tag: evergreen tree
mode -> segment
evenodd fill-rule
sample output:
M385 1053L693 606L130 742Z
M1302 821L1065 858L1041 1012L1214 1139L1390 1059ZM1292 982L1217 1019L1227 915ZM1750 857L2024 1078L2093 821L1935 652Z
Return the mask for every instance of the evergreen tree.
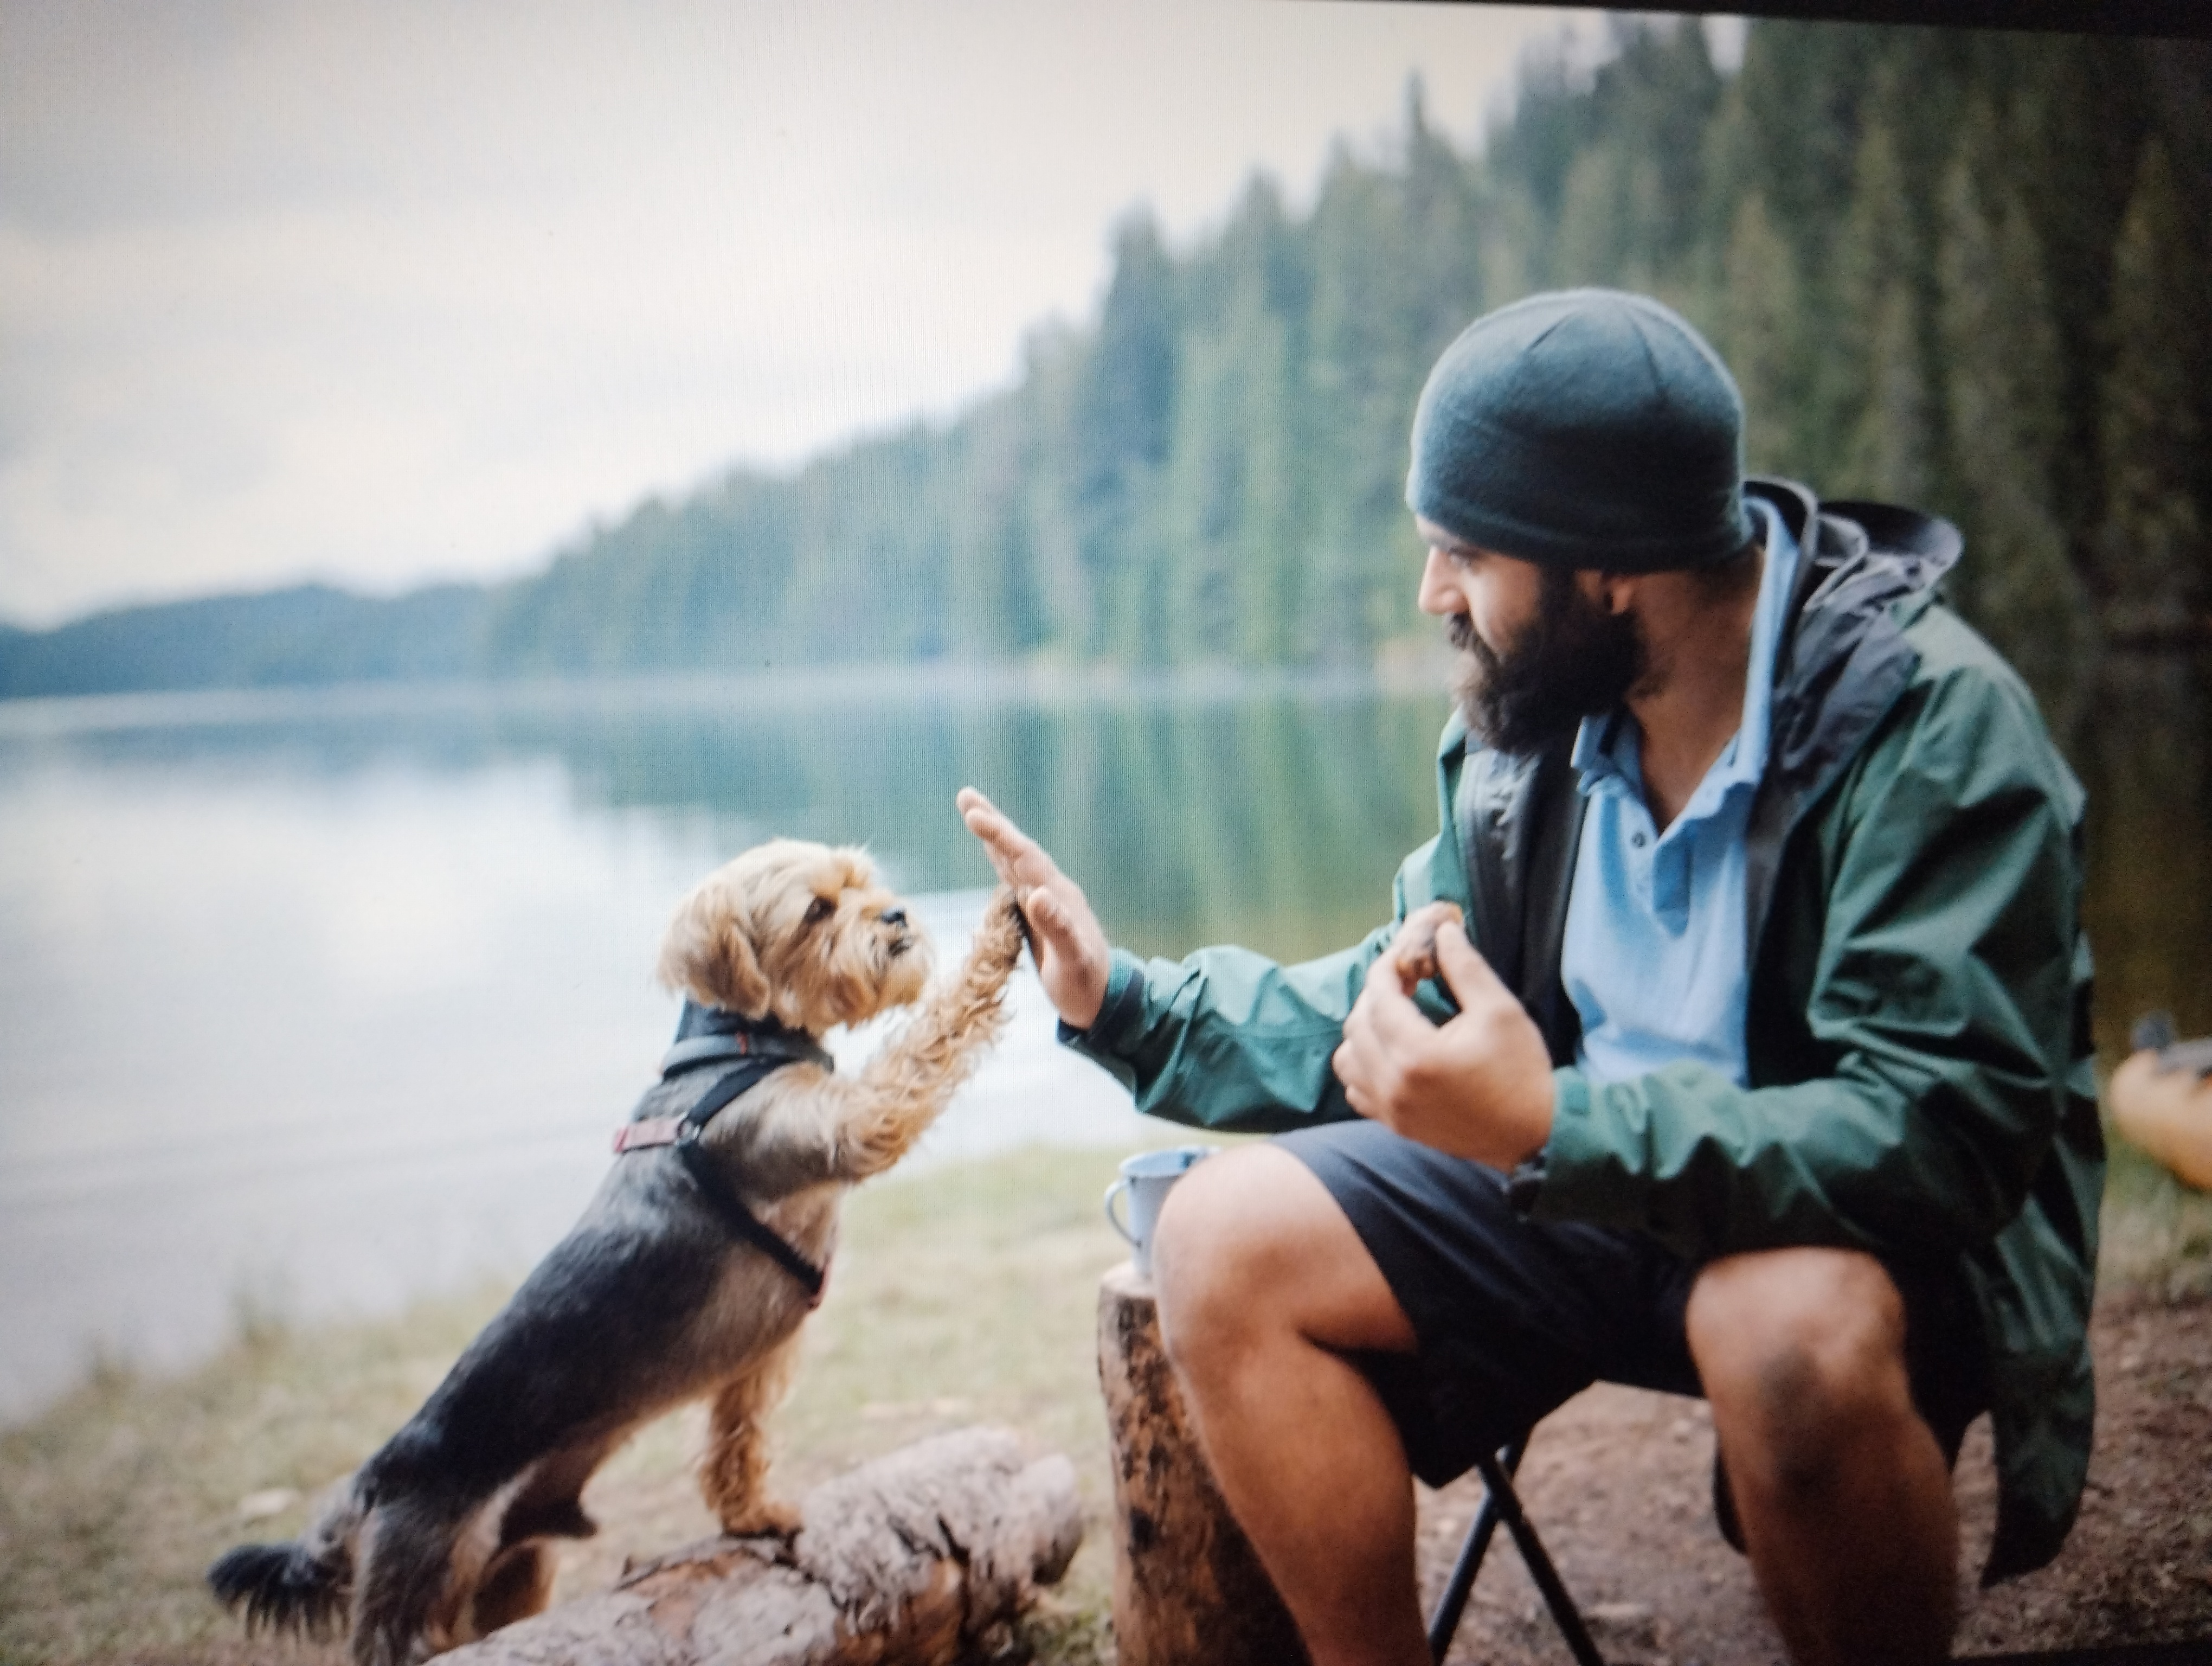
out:
M1311 398L1304 465L1316 477L1297 660L1339 663L1364 660L1376 636L1375 612L1391 605L1377 581L1416 558L1402 506L1407 429L1418 388L1411 344L1404 337L1402 197L1388 177L1340 152L1328 173L1310 231L1315 279L1307 386Z
M2029 680L2050 710L2069 708L2087 641L2085 599L2048 496L2051 459L2060 435L2058 342L2047 303L2038 244L2018 192L2000 165L1996 119L1986 101L1971 106L1944 190L1940 272L1945 388L1967 550L1957 582L1968 612Z
M1920 278L1927 264L1893 132L1880 113L1879 99L1862 133L1851 200L1838 256L1841 298L1837 359L1846 390L1840 404L1849 423L1842 437L1842 462L1830 490L1911 505L1928 502L1936 435L1924 349Z
M1165 602L1154 536L1158 477L1170 453L1176 389L1178 325L1175 270L1149 210L1139 210L1124 220L1115 234L1114 272L1074 412L1073 450L1079 464L1073 498L1080 550L1091 599L1091 651L1136 659L1144 642L1156 642Z
M2184 628L2212 604L2212 551L2199 508L2207 475L2204 410L2205 331L2212 321L2212 285L2203 254L2193 246L2166 148L2154 137L2146 143L2114 254L2109 333L2113 354L2101 389L2100 435L2106 487L2106 519L2098 548L2100 572L2120 623L2129 629L2168 633Z
M1737 380L1746 410L1745 447L1747 467L1759 472L1796 474L1804 470L1803 453L1796 432L1804 405L1808 337L1791 249L1772 227L1762 198L1753 192L1744 198L1734 218L1724 268L1725 303L1718 344Z

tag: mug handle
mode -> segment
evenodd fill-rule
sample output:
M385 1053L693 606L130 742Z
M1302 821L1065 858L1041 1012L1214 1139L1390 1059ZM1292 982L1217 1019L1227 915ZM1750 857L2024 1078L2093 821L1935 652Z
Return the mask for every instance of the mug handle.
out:
M1116 1196L1127 1191L1132 1183L1127 1176L1118 1178L1107 1188L1103 1201L1103 1212L1108 1223L1133 1250L1138 1247L1137 1241L1128 1229L1115 1214L1114 1205Z

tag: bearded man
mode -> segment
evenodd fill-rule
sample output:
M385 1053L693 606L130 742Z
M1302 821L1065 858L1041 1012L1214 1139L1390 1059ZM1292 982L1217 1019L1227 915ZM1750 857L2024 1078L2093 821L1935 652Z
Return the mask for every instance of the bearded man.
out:
M2103 1160L2087 1038L2088 957L2079 927L2081 796L2020 680L1936 594L1960 539L1942 520L1741 477L1741 399L1722 362L1683 319L1648 298L1587 289L1534 297L1477 320L1437 362L1415 411L1407 498L1428 549L1419 605L1445 621L1464 669L1438 759L1443 831L1401 866L1393 921L1340 955L1286 968L1235 948L1147 964L1111 948L1078 886L987 800L964 792L962 812L1024 903L1064 1038L1121 1078L1146 1113L1218 1128L1288 1133L1201 1164L1170 1195L1152 1250L1163 1327L1211 1467L1321 1666L1418 1666L1428 1657L1416 1600L1412 1474L1440 1486L1597 1378L1708 1398L1718 1440L1716 1506L1799 1663L1940 1660L1954 1626L1957 1535L1948 1474L1968 1420L1993 1414L2002 1505L1987 1581L2047 1562L2069 1529L2087 1465L2093 1389L2086 1336ZM1395 948L1432 930L1441 978L1415 984Z

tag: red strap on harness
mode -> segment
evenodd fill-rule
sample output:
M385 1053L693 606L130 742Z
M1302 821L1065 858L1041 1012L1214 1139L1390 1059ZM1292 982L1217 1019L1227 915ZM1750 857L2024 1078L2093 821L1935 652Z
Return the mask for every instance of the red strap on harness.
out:
M678 1139L683 1119L676 1117L659 1117L629 1123L617 1129L613 1136L612 1149L618 1155L630 1150L674 1145Z

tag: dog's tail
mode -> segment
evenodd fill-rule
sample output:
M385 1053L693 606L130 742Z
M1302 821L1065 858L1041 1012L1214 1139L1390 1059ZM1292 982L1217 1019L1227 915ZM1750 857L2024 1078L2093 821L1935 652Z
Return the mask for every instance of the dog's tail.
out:
M355 1543L366 1512L356 1481L350 1478L337 1487L319 1517L297 1540L278 1544L247 1544L234 1549L215 1563L205 1578L215 1596L227 1609L242 1614L249 1633L264 1628L321 1640L343 1631L352 1586Z

